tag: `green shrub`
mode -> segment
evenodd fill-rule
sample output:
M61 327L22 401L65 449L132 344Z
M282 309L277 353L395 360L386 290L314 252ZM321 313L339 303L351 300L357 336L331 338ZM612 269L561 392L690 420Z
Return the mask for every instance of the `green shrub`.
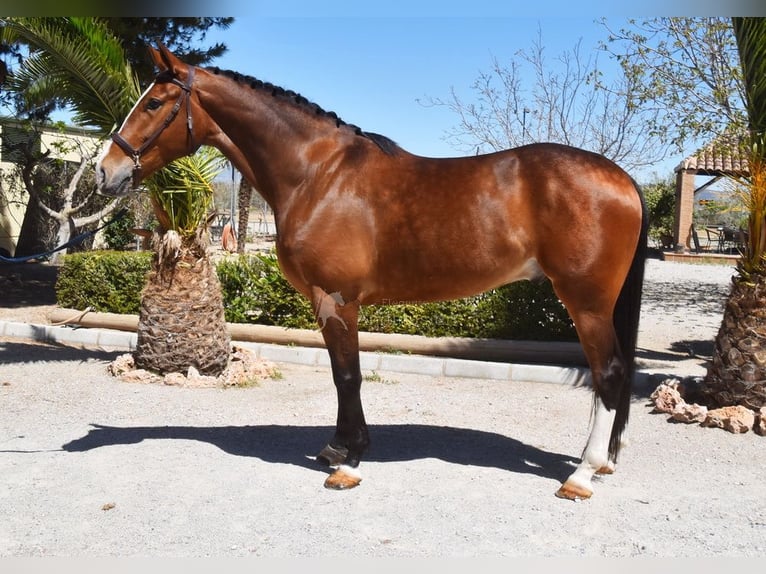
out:
M359 328L363 331L420 335L435 337L470 337L527 340L576 341L576 333L565 309L553 292L550 281L540 282L517 282L476 296L458 300L417 304L366 306L360 312ZM216 267L223 294L226 321L234 323L251 323L296 328L317 329L311 303L291 286L280 271L276 256L269 254L230 256L220 261ZM56 287L58 305L81 310L89 306L96 311L138 314L141 294L151 262L151 252L130 252L96 251L65 256Z
M66 255L58 276L56 287L57 304L63 307L83 310L89 306L95 311L128 314L137 314L139 310L141 292L146 282L146 276L150 268L152 254L148 252L92 251Z
M458 300L417 304L379 305L362 307L358 326L361 331L420 335L436 337L446 336L538 340L574 341L577 337L572 323L564 307L554 294L549 281L535 283L523 280L476 296ZM251 323L313 329L317 326L310 303L287 282L280 270L275 254L230 257L222 261L216 266L226 305L226 320L230 322Z
M127 212L120 218L108 225L103 231L104 240L109 250L121 251L126 249L135 243L136 237L130 230L136 227L135 219L132 213Z
M656 182L642 186L643 191L649 215L649 236L658 241L664 235L668 235L672 236L674 231L675 211L675 183L673 179L667 179L669 180Z
M225 303L225 317L228 322L283 326L289 328L316 328L316 323L310 302L293 288L280 271L276 256L272 254L263 255L242 255L221 260L217 265L217 272Z

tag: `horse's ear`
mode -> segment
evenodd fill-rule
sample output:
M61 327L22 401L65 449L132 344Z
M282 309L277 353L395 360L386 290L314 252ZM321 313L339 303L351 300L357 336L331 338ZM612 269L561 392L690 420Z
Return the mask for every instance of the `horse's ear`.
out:
M160 51L149 45L149 54L155 66L161 71L167 70L167 66L163 60Z
M185 69L185 65L163 44L159 43L157 49L150 47L150 54L154 63L161 72L164 71L169 70L176 74L180 69Z

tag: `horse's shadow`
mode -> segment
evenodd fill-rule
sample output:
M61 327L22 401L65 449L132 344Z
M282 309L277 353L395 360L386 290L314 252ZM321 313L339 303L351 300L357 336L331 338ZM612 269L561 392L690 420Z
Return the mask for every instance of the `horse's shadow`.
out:
M578 459L570 456L546 451L499 434L463 428L421 425L374 425L370 427L373 442L364 460L382 462L415 460L426 458L435 458L454 464L496 468L522 474L531 474L561 482L571 473ZM118 427L93 424L91 430L84 436L64 444L61 449L67 452L83 452L106 446L136 444L149 439L195 440L209 443L232 455L254 457L270 462L292 464L309 468L319 468L313 456L307 456L306 445L318 445L322 438L328 439L335 430L328 426L295 426L273 425L205 427L179 426L147 427Z

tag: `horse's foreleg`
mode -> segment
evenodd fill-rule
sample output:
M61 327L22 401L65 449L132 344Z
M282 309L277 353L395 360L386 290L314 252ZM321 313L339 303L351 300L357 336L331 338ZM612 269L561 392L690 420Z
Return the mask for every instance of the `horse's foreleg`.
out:
M363 454L369 444L369 435L363 412L360 393L362 379L359 358L358 333L357 327L359 306L355 301L344 303L339 297L333 298L321 290L316 289L314 295L315 309L319 309L318 319L330 358L333 378L337 393L338 407L335 433L328 445L324 447L316 460L337 469L325 480L325 487L333 489L346 489L356 487L361 481L361 476L358 468Z

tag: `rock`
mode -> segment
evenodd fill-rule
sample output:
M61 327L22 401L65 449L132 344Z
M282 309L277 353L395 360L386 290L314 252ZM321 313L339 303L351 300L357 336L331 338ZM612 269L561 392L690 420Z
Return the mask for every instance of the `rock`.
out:
M163 381L161 377L149 371L142 369L135 369L123 373L119 375L119 379L126 382L148 384L160 382Z
M663 383L658 386L650 396L650 398L655 406L654 412L671 413L675 410L676 407L684 402L679 392L675 386Z
M766 406L759 409L753 429L755 433L761 436L766 436Z
M196 376L187 376L183 386L191 387L206 388L222 386L219 378L207 375L202 375L198 373Z
M733 433L744 433L753 428L755 421L755 413L742 405L724 407L717 409L709 410L706 419L700 424L705 427L721 428Z
M229 365L222 376L223 386L249 386L257 383L259 380L273 376L276 371L276 366L271 362L267 360L258 358L256 354L252 351L243 347L233 346L232 353Z
M119 376L130 371L135 370L135 362L131 354L124 354L119 356L110 363L107 368L109 373L115 376Z
M672 419L679 422L690 423L702 423L707 417L708 411L707 407L696 404L683 403L676 406L676 407L671 414Z
M162 376L143 369L135 369L135 362L132 354L125 354L118 357L107 367L108 372L126 382L145 383L161 383L169 386L196 387L200 388L211 387L251 386L266 378L273 377L278 371L275 364L267 360L258 358L256 353L248 349L232 345L229 365L219 377L203 375L193 366L188 367L186 374L180 373L169 373Z
M170 386L185 386L187 379L183 374L174 372L172 373L168 373L164 376L162 380L163 384Z

